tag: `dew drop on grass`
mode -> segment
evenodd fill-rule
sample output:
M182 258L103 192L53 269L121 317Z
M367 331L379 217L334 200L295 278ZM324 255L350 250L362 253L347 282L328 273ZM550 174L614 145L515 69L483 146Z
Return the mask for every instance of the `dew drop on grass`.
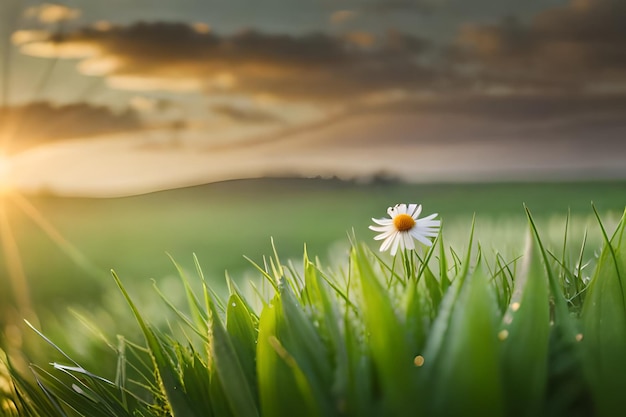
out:
M511 309L514 313L515 312L520 309L520 304L519 302L515 302L511 304Z
M232 307L236 307L236 303L234 301L231 305Z
M506 340L507 339L509 334L508 330L504 329L498 333L498 339L502 341Z
M420 367L424 365L425 360L423 356L419 355L415 357L413 362L416 367Z

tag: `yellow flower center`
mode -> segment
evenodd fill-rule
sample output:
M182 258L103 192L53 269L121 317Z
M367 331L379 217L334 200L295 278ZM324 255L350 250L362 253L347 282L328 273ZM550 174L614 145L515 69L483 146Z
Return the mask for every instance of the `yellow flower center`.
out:
M393 218L393 223L396 229L401 232L407 231L411 229L416 225L415 221L412 217L407 214L399 214Z

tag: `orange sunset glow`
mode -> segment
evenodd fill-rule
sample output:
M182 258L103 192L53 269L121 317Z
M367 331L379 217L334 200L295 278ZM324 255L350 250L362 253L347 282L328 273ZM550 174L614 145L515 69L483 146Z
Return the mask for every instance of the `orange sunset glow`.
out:
M11 178L16 188L32 194L43 190L62 195L115 196L231 179L268 176L338 176L346 178L370 177L382 172L413 182L472 180L619 178L626 176L624 148L626 72L622 31L624 8L619 0L527 2L508 9L478 0L471 10L460 1L344 1L339 8L327 1L312 2L303 8L298 1L274 0L255 10L233 5L205 5L202 1L186 0L176 7L164 0L147 3L141 0L107 6L78 1L49 3L11 0L2 4L3 34L2 110L0 123L13 163Z

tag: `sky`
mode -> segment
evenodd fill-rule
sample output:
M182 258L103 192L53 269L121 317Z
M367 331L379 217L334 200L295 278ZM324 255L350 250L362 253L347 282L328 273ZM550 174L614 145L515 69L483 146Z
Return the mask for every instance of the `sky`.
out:
M315 176L366 179L383 175L415 182L626 178L626 2L622 0L175 0L129 0L42 2L19 0L1 0L0 7L0 147L0 180L18 191L101 197L128 195L223 180L269 176Z

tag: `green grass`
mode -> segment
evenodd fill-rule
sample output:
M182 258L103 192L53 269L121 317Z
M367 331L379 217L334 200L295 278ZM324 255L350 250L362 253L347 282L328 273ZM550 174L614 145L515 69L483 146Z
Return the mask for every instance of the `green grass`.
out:
M148 290L154 280L178 306L186 298L177 284L177 270L165 253L170 254L187 273L195 271L192 253L200 258L207 281L220 296L227 294L224 271L245 289L250 281L260 280L244 256L262 264L264 256L271 251L270 237L274 239L283 259L299 262L305 242L310 255L328 265L342 264L349 247L346 237L353 229L358 239L374 247L373 233L367 229L371 217L383 216L388 205L413 199L423 204L425 213L439 211L446 230L446 241L460 253L465 251L472 216L476 213L476 239L487 252L499 251L507 260L517 259L524 251L523 236L526 229L523 202L531 207L546 242L561 247L567 213L571 210L569 239L581 242L586 229L588 248L600 248L602 237L589 204L594 201L608 229L614 227L625 204L625 182L520 184L432 184L410 185L398 183L359 184L335 180L301 179L264 179L228 182L118 199L89 199L34 197L28 199L73 247L64 251L10 201L6 201L12 230L19 246L32 300L42 329L49 335L65 334L59 344L87 360L103 348L78 330L67 334L66 328L80 329L71 310L88 317L108 334L122 333L129 336L138 332L126 318L123 302L111 285L109 270L115 269L135 296L135 300L157 325L164 325L170 316ZM13 308L16 300L4 264L4 258L0 256L0 327L10 326L15 337L36 360L41 350L29 347L34 343L32 334L21 327L23 314ZM570 256L575 259L580 248L570 245ZM191 280L194 291L201 291L200 282ZM584 255L594 264L593 252Z
M357 416L612 416L624 414L626 403L622 388L626 385L626 290L623 282L626 275L626 213L615 227L605 227L597 211L597 228L603 242L591 247L568 231L556 246L543 238L545 229L529 216L524 230L516 237L524 250L513 260L477 241L481 226L469 223L462 251L447 244L449 224L429 251L410 251L393 258L376 252L353 236L340 264L333 266L313 259L306 250L301 263L282 262L276 253L256 268L262 280L251 292L229 280L227 294L216 295L197 260L193 278L182 268L178 287L187 301L184 307L169 299L169 291L152 293L171 314L168 325L162 326L136 301L138 294L127 288L124 275L113 277L127 305L121 316L136 322L143 340L93 333L92 338L109 351L87 365L59 345L74 329L49 338L35 329L47 350L52 365L32 364L28 370L17 360L4 361L12 380L2 401L4 415L75 416ZM115 366L102 366L107 357ZM194 283L200 283L200 291L193 290Z
M110 335L123 334L127 351L139 355L140 349L129 347L128 340L138 343L139 330L129 318L125 303L111 281L109 270L115 269L144 316L160 331L167 330L175 316L149 288L153 280L178 309L187 299L186 290L178 284L178 270L165 253L171 254L184 274L192 277L196 268L191 254L197 254L207 283L218 298L227 297L230 291L224 279L224 269L241 289L257 314L263 305L249 287L249 280L268 298L271 286L256 273L244 255L263 265L265 255L272 251L270 237L274 238L281 258L302 269L302 249L306 241L308 256L319 261L328 276L342 275L328 269L345 263L351 247L346 237L354 232L359 241L374 249L373 233L367 229L371 217L383 217L387 205L414 200L424 204L425 213L437 211L443 220L447 244L459 254L467 251L472 216L476 214L475 242L480 242L483 257L499 256L490 262L492 268L502 268L525 253L523 236L528 228L523 211L523 202L532 208L544 242L555 253L565 252L571 262L577 260L586 230L587 247L583 264L589 263L579 276L589 279L604 237L591 210L590 201L594 201L607 229L613 230L624 207L625 182L545 184L440 184L436 185L376 184L358 184L332 180L271 180L267 179L223 183L118 199L78 199L31 196L30 201L73 247L65 251L9 201L11 227L19 245L32 299L38 314L37 327L52 338L60 349L71 352L74 359L95 372L116 369L118 360L107 343L102 343L103 335L118 350L118 342ZM15 301L8 279L0 281L0 323L5 330L3 336L21 370L25 365L24 360L41 364L65 360L63 356L44 349L38 336L21 324L22 316L11 307ZM574 284L563 287L564 296L573 300L570 307L577 315L582 305L581 280L572 280ZM423 280L436 306L443 302L443 288L437 293L432 277L426 273ZM189 286L195 294L202 293L202 280L189 278ZM563 238L568 210L572 213L569 218L568 244L563 252ZM499 303L507 293L501 288L498 293ZM449 253L451 267L459 260ZM472 249L472 257L479 255L476 243ZM3 258L0 263L6 278Z
M153 278L159 281L172 278L176 273L164 253L170 253L186 270L194 270L190 255L195 252L201 260L206 274L219 291L225 291L222 278L226 269L236 281L245 281L250 267L243 254L257 261L270 250L270 237L274 238L284 258L298 258L305 242L312 254L333 263L337 246L345 247L346 235L354 229L358 238L369 241L370 233L367 229L371 217L383 215L388 205L408 200L420 201L426 212L439 212L447 226L450 243L462 250L470 219L475 212L480 229L477 238L487 247L496 246L516 257L520 251L518 235L524 229L523 202L532 208L537 221L550 230L546 239L558 239L562 236L565 214L571 209L574 234L590 227L590 244L598 245L601 241L591 215L590 202L594 202L610 226L616 221L625 203L626 186L625 182L542 184L454 184L410 185L395 183L368 185L331 180L265 179L221 183L119 199L90 199L33 197L29 200L42 214L76 249L76 253L66 253L8 200L9 216L21 254L33 301L37 308L58 314L66 310L66 306L77 304L89 307L101 304L108 288L108 271L113 268L126 278L127 285L144 287ZM15 301L8 281L3 279L0 283L0 305L10 305ZM5 273L4 259L0 256L0 272Z

